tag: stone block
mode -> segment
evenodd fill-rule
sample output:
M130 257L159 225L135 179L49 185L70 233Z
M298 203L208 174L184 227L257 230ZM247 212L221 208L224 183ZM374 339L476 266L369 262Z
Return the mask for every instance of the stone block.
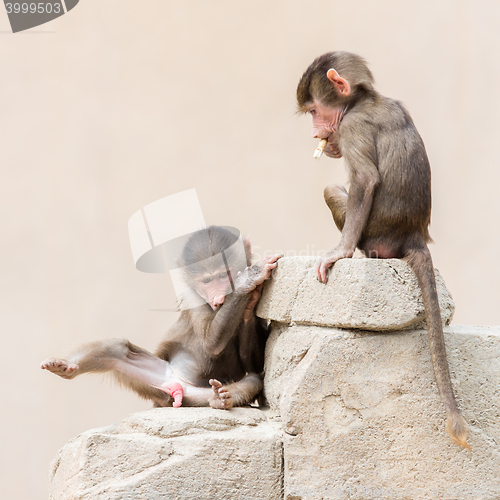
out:
M257 310L257 315L263 318L290 324L301 324L378 331L385 331L421 328L425 323L425 313L421 294L416 277L409 265L398 259L341 259L333 267L326 285L317 280L314 267L317 259L313 257L288 257L280 259L271 279L266 282ZM437 269L436 279L443 324L450 324L454 312L454 302Z
M160 408L131 415L120 423L107 428L89 430L68 442L59 452L51 466L50 500L126 500L139 499L198 500L202 499L277 500L282 498L282 440L279 426L268 420L262 410L250 408L235 408L229 411L216 410L209 408Z
M498 500L500 496L500 390L500 327L451 326L444 329L452 380L459 405L470 429L469 442L473 451L462 449L449 438L445 430L445 414L434 378L426 331L376 333L297 325L293 327L274 323L266 351L265 393L271 408L282 421L284 432L284 487L286 500L354 499L391 498L410 500L421 498Z

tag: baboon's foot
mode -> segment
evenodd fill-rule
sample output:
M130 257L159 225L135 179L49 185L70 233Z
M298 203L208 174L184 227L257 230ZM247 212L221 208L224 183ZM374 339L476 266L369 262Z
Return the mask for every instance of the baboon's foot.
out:
M67 379L71 379L76 375L76 371L79 367L76 363L72 363L62 359L53 358L49 358L41 364L41 368L49 371L63 378Z
M211 407L217 409L223 409L227 410L233 407L233 400L230 392L222 383L215 379L210 379L209 382L212 387L214 393L209 402Z

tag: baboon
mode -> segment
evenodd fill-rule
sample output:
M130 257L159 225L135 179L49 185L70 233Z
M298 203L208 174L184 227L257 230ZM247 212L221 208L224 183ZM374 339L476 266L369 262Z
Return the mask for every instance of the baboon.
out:
M115 339L93 342L83 346L66 359L49 358L40 367L67 379L71 379L80 374L94 372L111 372L117 381L160 407L171 406L210 406L223 410L253 402L263 386L264 349L268 334L267 323L255 316L254 309L260 297L263 281L269 278L281 255L274 255L252 265L250 243L247 237L244 243L228 229L218 226L210 226L191 235L183 250L180 263L188 286L179 303L181 311L178 321L170 328L154 355L124 339ZM238 240L244 259L238 258Z
M417 275L424 302L431 355L437 384L447 415L447 431L455 442L467 449L467 426L457 406L450 378L432 260L427 245L431 240L428 230L431 212L431 171L424 144L408 112L400 102L383 96L376 91L372 74L363 58L349 52L330 52L315 59L302 76L297 88L298 111L312 115L314 137L328 140L324 151L327 156L334 158L344 157L348 169L350 183L349 192L344 186L332 185L325 189L324 196L337 227L342 233L339 245L322 256L317 265L317 278L326 284L328 269L339 259L351 257L357 247L368 257L405 259Z

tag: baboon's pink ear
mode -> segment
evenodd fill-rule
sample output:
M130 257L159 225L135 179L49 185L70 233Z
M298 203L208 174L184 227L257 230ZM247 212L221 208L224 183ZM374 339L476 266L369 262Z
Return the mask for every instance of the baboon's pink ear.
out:
M348 81L343 78L339 75L335 69L332 68L327 71L327 77L332 84L342 96L349 96L351 92L351 89Z

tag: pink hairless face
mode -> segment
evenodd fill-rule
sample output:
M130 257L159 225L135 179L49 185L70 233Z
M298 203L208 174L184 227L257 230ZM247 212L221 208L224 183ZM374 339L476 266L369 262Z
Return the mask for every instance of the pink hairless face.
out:
M224 303L225 297L231 289L229 274L225 269L220 269L219 271L213 274L205 274L199 277L196 281L196 288L198 292L214 311Z
M311 115L313 124L311 133L314 138L325 139L328 141L324 151L327 156L334 158L341 158L342 156L338 144L337 132L340 121L345 111L344 108L334 108L326 106L315 99L307 108L307 112Z

